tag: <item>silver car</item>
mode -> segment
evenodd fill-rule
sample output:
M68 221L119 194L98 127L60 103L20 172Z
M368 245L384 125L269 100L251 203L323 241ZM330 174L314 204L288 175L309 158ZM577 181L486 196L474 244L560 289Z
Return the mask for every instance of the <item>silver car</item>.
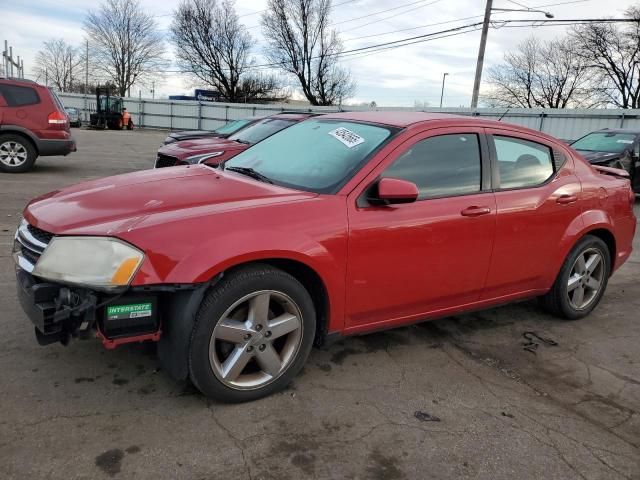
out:
M81 127L81 121L80 114L77 108L71 107L70 107L65 108L65 109L67 113L71 127Z

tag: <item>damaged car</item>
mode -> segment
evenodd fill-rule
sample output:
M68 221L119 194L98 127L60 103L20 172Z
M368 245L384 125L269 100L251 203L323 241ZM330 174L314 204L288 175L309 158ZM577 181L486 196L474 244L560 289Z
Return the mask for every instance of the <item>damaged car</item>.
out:
M108 349L132 342L156 342L161 370L179 380L190 380L202 393L221 402L251 401L284 389L301 370L313 346L347 335L357 335L533 298L559 318L575 320L591 313L602 299L610 276L630 257L636 223L627 171L591 165L565 144L540 132L480 118L416 112L351 112L319 116L295 123L234 156L217 168L206 163L143 171L86 182L51 192L28 203L15 236L14 250L18 297L41 345L97 336Z
M622 169L629 173L634 191L640 194L640 172L640 152L640 130L622 129L604 129L587 134L570 145L592 164Z

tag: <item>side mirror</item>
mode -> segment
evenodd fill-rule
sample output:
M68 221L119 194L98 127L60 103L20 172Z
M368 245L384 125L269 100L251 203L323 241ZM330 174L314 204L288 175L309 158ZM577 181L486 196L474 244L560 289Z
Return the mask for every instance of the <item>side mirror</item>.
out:
M417 200L419 193L417 186L415 183L406 180L391 178L382 178L378 183L378 193L377 198L387 204L394 204L411 203Z

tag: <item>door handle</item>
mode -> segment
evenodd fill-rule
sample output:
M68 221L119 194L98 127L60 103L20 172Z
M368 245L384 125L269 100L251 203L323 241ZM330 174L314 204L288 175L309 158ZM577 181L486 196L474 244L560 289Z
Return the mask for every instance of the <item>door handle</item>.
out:
M460 212L462 216L473 217L489 214L491 213L491 209L486 206L471 206L466 208Z
M579 199L576 195L564 194L557 198L556 202L563 205L570 204L575 202Z

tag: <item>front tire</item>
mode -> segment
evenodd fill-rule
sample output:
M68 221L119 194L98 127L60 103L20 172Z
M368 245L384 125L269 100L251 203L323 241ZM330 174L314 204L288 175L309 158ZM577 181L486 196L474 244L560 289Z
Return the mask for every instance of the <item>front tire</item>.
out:
M189 357L190 377L197 388L208 397L225 402L244 402L258 399L285 388L302 368L310 352L314 340L316 317L313 301L305 288L292 276L285 272L267 265L255 265L241 268L224 277L207 295L200 306L191 338Z
M567 257L551 290L541 298L542 305L553 314L561 318L572 320L583 318L592 312L599 303L606 289L611 270L610 250L604 241L592 235L586 235L576 244Z
M30 141L19 135L11 134L0 135L0 171L8 173L22 173L31 169L36 161L37 155L37 151Z

